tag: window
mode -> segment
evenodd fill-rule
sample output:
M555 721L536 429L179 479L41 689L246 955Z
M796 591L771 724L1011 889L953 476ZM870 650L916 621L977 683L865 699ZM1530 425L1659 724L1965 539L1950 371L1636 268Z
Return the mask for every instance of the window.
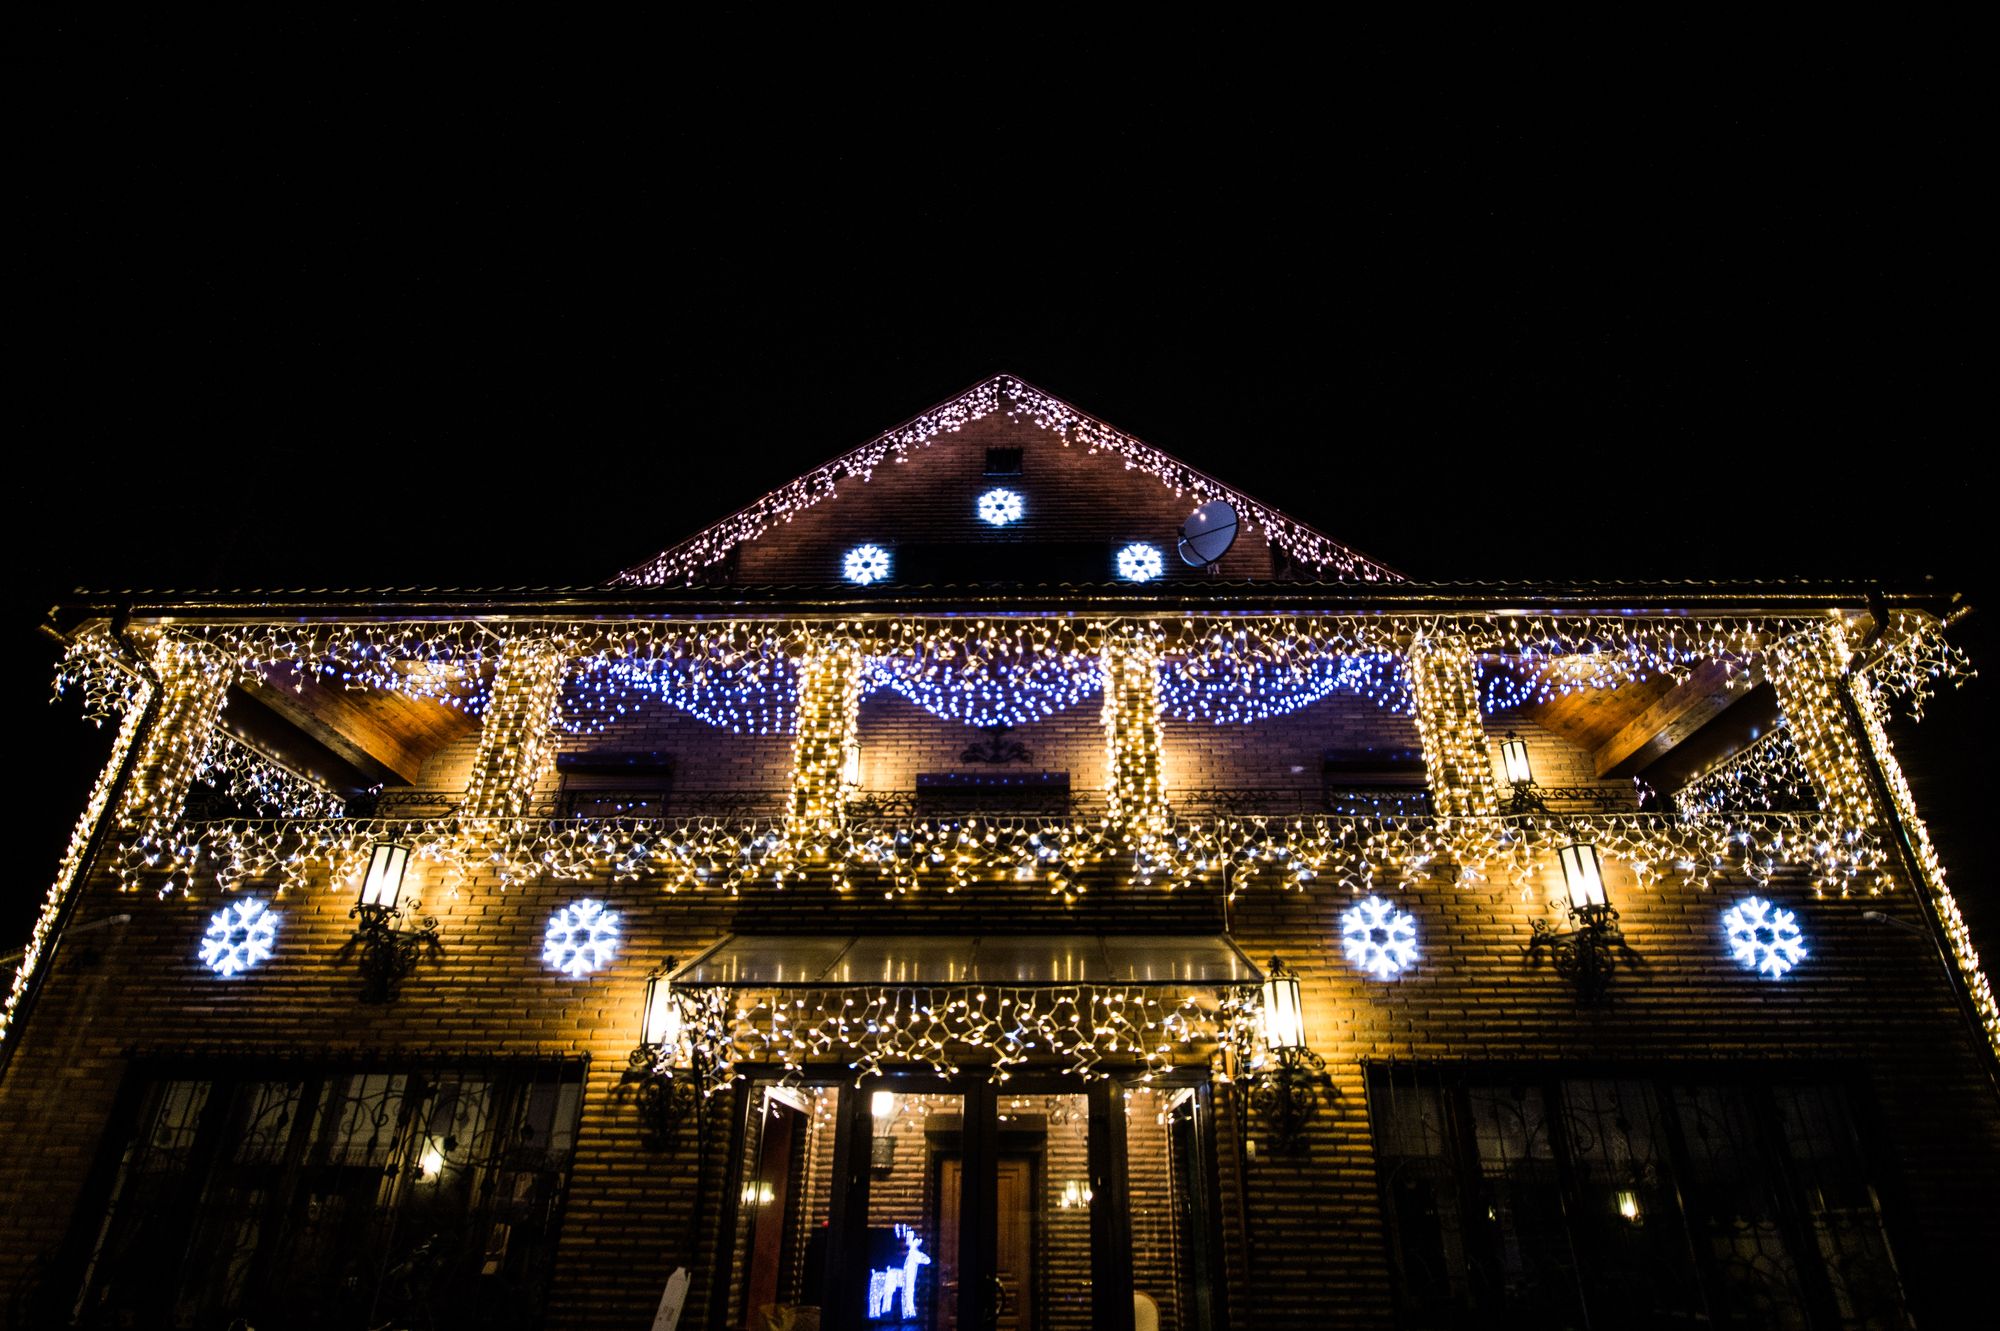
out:
M1020 448L988 448L986 452L984 474L988 476L1018 476L1023 474L1022 459L1024 451Z
M79 1209L66 1252L76 1280L50 1283L74 1291L76 1324L85 1326L219 1327L241 1318L256 1326L371 1326L385 1323L459 1327L523 1327L537 1324L571 1163L582 1093L581 1062L512 1062L477 1065L156 1065L135 1071L96 1196Z
M1672 1080L1640 1075L1576 1075L1526 1070L1512 1076L1378 1068L1370 1073L1370 1100L1399 1310L1405 1327L1474 1327L1522 1316L1542 1325L1901 1328L1910 1325L1886 1232L1844 1090L1832 1085L1775 1081Z

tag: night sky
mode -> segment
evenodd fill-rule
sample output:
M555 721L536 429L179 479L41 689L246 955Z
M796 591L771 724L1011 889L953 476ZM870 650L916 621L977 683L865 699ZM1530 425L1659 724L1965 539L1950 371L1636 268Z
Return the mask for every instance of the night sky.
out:
M355 63L156 59L66 41L40 65L16 181L13 584L8 719L30 759L16 768L25 846L3 916L21 934L104 749L68 704L46 705L51 650L34 630L49 602L69 587L545 586L596 581L992 372L1009 370L1414 576L1446 578L1855 576L1938 583L1988 605L1991 490L1965 472L1991 425L1971 357L1987 343L1980 120L1944 79L1891 92L1842 83L1746 101L1661 88L1539 115L1485 99L1270 98L1258 70L1205 69L1197 87L1079 79L1067 64L810 88L696 74L539 80L516 67L448 76L395 42ZM1944 703L1908 744L1961 895L1988 896L1970 751L1991 738L1991 677ZM1987 622L1975 615L1959 638L1989 668Z

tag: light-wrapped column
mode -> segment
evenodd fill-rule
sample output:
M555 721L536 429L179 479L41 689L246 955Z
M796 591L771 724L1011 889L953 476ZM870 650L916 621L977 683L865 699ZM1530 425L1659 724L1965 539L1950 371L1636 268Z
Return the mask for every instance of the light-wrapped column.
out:
M1934 848L1884 726L1885 707L1872 681L1857 675L1848 682L1864 736L1897 817L1906 836L1918 874L1923 880L1917 889L1929 893L1935 915L1975 1013L1996 1056L2000 1056L2000 1008L1957 903L1946 882L1943 866Z
M553 766L567 656L558 645L545 639L524 639L508 643L501 654L481 728L477 751L462 814L477 827L484 821L520 819L529 812L536 788Z
M1498 812L1498 795L1481 712L1476 661L1471 651L1457 634L1441 633L1414 638L1405 657L1434 814L1441 818L1483 817Z
M1105 644L1101 658L1104 686L1103 722L1107 740L1108 810L1111 823L1124 829L1128 837L1144 842L1164 834L1168 816L1162 777L1162 707L1157 654L1150 643L1133 636L1121 636Z
M1767 671L1796 749L1825 813L1836 828L1851 838L1867 832L1881 821L1864 763L1860 738L1855 732L1840 691L1846 687L1851 649L1842 623L1829 620L1825 625L1791 636L1773 647L1767 657Z
M118 773L136 740L146 711L143 695L127 699L125 716L108 758L75 825L53 883L49 887L0 1014L0 1048L5 1046L11 1035L16 1015L33 980L37 977L68 899L82 887L78 880L87 848L100 819L105 816L113 795Z
M838 828L844 818L847 758L856 746L863 654L850 643L817 638L798 667L797 725L790 797L786 812L786 837L796 845Z
M212 648L163 633L156 642L149 662L161 690L154 720L141 740L131 779L117 807L116 826L129 863L149 860L180 820L190 788L216 739L216 723L225 701L231 675L229 662Z

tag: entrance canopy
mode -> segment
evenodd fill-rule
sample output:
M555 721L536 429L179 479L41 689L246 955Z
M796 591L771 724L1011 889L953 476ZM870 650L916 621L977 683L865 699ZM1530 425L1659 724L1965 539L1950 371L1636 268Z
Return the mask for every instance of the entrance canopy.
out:
M875 985L904 986L992 984L1010 987L1100 985L1177 987L1254 985L1264 977L1229 937L1218 935L1056 934L960 935L739 935L729 937L670 976L676 986L738 988L839 988Z

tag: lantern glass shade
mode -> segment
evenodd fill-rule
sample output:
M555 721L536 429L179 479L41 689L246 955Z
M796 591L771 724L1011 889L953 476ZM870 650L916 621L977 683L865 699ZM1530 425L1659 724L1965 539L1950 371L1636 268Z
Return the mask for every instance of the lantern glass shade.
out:
M1579 910L1590 907L1602 907L1608 904L1598 851L1593 842L1579 842L1563 847L1559 852L1559 859L1571 907Z
M374 845L367 872L361 889L360 905L393 909L398 905L410 855L410 847L401 843L381 842Z
M895 1116L897 1108L897 1097L894 1091L877 1090L871 1097L871 1113L878 1126L884 1125Z
M641 1044L655 1048L667 1048L678 1044L681 1030L681 1015L665 970L661 968L649 975L646 982Z
M1267 1047L1274 1050L1303 1048L1305 1042L1300 983L1296 975L1274 962L1271 973L1262 985L1264 1035Z
M842 771L842 782L849 787L859 787L861 777L861 752L858 744L850 744L845 748Z
M1501 751L1506 779L1511 784L1529 783L1533 780L1527 743L1509 732L1501 747Z

